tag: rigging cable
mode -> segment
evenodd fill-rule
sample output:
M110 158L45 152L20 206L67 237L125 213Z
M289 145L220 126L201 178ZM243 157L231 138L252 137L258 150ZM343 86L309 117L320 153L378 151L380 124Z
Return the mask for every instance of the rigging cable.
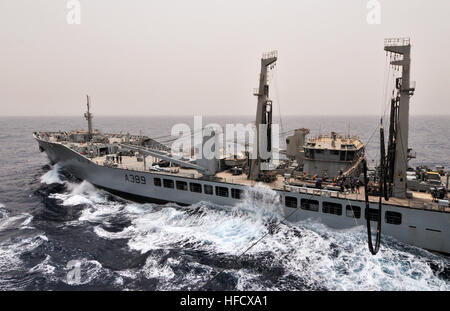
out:
M301 209L298 206L295 210L285 217L276 225L270 228L269 229L265 234L256 241L253 243L240 254L237 256L236 260L237 260L244 255L259 243L276 229L287 220ZM210 279L202 286L201 286L199 290L204 288L223 273L226 269L222 268L217 274ZM308 200L315 196L317 194L312 194L306 199Z
M192 133L180 136L181 137L175 137L171 135L165 136L167 137L171 137L170 139L166 139L161 141L161 143L168 143L179 139L191 137L196 136L194 135L199 134L207 127L203 127L203 128L196 131Z
M384 75L385 86L383 91L381 104L383 109L382 114L383 120L386 116L387 108L388 107L390 102L389 97L389 90L391 83L391 74L392 72L392 79L395 80L395 71L393 70L391 73L392 66L390 63L391 59L388 60L389 56L387 52L386 54L386 61L387 69L385 68L385 77ZM386 76L386 72L387 70L387 75Z
M374 255L378 253L380 246L381 239L382 207L382 200L383 194L385 190L385 171L384 166L385 158L384 135L384 129L381 123L380 130L380 164L379 169L380 173L379 184L379 201L378 203L379 207L377 211L376 218L377 224L376 237L375 248L372 241L371 222L371 211L369 203L368 188L367 163L365 159L363 163L364 179L365 202L366 210L367 229L368 239L368 244L370 252Z
M369 249L374 256L377 253L379 249L381 238L381 197L380 195L378 218L378 225L377 230L376 245L374 250L373 246L370 225L370 212L368 194L368 185L367 168L367 164L366 160L363 160L364 180L365 200L367 220L368 236ZM256 241L253 243L240 254L237 256L236 260L240 258L244 255L276 229L299 210L297 207L294 211L285 217L275 226ZM204 289L208 285L225 271L225 268L222 268L219 272L205 283L200 289ZM309 200L316 195L312 194L309 196ZM383 131L381 127L380 131ZM384 137L384 134L381 136Z
M390 62L392 59L388 60L389 56L387 52L386 55L386 61L385 72L383 82L384 86L381 103L382 109L383 109L382 114L382 118L384 119L386 114L387 108L389 101L389 90L388 90L391 80L390 81L391 73L391 67ZM368 140L365 146L367 147L370 143L376 132L379 127L378 123ZM394 77L395 73L396 72L392 71L392 77ZM387 70L387 74L386 76L386 72Z
M279 97L278 84L277 79L278 81L278 67L275 67L274 74L274 84L273 82L275 89L275 95L278 108L278 111L280 122L281 131L283 131L283 127L281 111L281 106Z

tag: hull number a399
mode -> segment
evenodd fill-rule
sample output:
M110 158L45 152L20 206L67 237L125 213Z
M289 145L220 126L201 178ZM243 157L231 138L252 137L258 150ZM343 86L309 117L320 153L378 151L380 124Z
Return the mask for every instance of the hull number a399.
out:
M146 180L145 176L130 174L125 174L125 181L127 182L139 184L146 184Z

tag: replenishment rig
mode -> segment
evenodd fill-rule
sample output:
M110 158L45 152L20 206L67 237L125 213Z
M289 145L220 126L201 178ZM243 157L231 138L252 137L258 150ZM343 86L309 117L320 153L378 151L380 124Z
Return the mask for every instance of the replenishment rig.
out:
M124 134L103 134L93 128L89 96L85 117L88 122L88 131L48 132L37 132L33 134L41 151L45 152L52 163L57 163L76 177L113 193L136 200L160 203L173 202L187 206L205 200L221 205L232 206L259 192L260 187L269 188L279 197L272 204L280 205L286 220L293 222L315 218L332 228L344 229L359 226L367 226L371 251L375 254L378 248L380 231L402 242L437 252L450 253L450 210L446 190L437 194L431 189L408 189L408 180L412 180L408 162L412 155L408 143L410 98L414 93L415 85L410 82L411 47L409 39L386 39L384 49L391 57L391 66L401 69L401 76L396 80L395 91L391 103L387 149L384 150L384 127L380 123L380 166L368 172L364 152L364 145L358 137L341 136L336 133L307 140L308 129L300 129L287 139L286 159L275 164L271 155L276 149L272 144L272 102L269 96L268 74L275 65L278 57L276 52L267 53L262 56L259 86L253 93L257 98L257 110L254 128L256 137L266 137L262 140L257 138L252 158L249 152L245 152L246 159L225 159L220 157L204 158L202 146L195 148L195 159L176 156L169 147L147 136ZM203 131L203 144L210 139L217 139L213 130ZM374 248L371 241L371 227L377 225L377 244ZM343 187L350 178L360 181L353 188Z

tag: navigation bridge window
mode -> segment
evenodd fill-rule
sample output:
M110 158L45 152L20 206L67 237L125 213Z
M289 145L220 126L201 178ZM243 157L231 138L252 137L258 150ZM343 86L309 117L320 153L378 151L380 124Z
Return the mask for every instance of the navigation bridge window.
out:
M232 198L237 199L241 199L242 195L242 192L244 192L240 189L236 189L232 188L231 190L231 194Z
M154 178L154 185L158 187L161 187L161 179L159 178Z
M315 150L313 149L305 149L305 157L310 159L314 159L315 157Z
M370 208L370 220L373 221L378 221L379 210L377 209ZM368 212L366 208L365 215L365 219L367 219L367 216Z
M386 211L385 215L385 219L386 223L390 224L399 225L402 223L402 217L401 213L397 212L390 211Z
M195 183L190 183L190 190L191 192L202 193L202 188L201 184Z
M173 190L174 186L174 181L169 179L164 179L163 182L164 187L167 188L172 188Z
M342 214L342 205L337 203L327 202L323 202L322 212L324 213L337 215L341 216Z
M353 161L355 157L355 151L340 151L340 160L343 161Z
M301 199L301 209L305 210L314 211L318 212L319 210L319 203L317 200Z
M347 205L346 208L346 216L349 217L354 218L358 218L358 220L361 216L361 207L357 206Z
M286 196L285 199L285 205L288 207L293 208L297 208L297 198L293 197Z
M208 185L204 185L204 193L208 195L212 195L214 194L213 187L214 186Z
M181 190L186 191L188 190L187 182L181 181L176 181L176 186L177 190Z
M228 193L228 188L224 187L216 186L216 195L219 196L223 197L227 197L229 196Z

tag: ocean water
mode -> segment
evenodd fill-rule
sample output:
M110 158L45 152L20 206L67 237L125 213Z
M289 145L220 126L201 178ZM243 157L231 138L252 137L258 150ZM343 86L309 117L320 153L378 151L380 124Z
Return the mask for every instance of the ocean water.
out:
M280 224L281 216L272 191L263 187L252 190L261 193L263 201L244 200L237 206L219 206L206 202L184 207L173 205L140 204L124 200L94 187L85 181L76 180L57 166L50 166L44 153L40 153L30 134L37 130L62 130L85 127L85 121L80 117L54 118L0 118L0 290L195 290L199 289L218 290L450 290L450 258L404 244L383 235L380 253L373 257L368 250L365 230L361 227L345 230L334 230L314 221ZM450 168L450 117L411 117L410 144L418 154L412 165L423 164L431 167L441 164ZM375 161L378 147L376 130L378 117L291 117L283 119L283 131L303 127L310 128L313 134L335 131L356 134L366 142L374 134L367 149L368 156ZM95 127L107 132L120 132L141 133L154 137L168 135L173 124L185 122L192 125L193 118L99 118L94 119ZM206 118L205 123L250 123L253 118L216 118ZM264 239L243 256L238 256L254 242L267 234ZM208 283L210 279L223 269L223 274Z

